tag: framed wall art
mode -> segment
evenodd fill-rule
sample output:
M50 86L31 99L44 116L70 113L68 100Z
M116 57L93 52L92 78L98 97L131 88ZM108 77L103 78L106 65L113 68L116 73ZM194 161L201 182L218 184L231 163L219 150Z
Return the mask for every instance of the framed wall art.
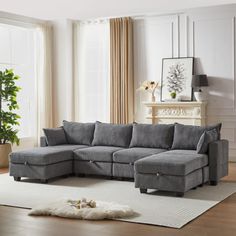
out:
M185 101L192 101L192 89L191 84L193 72L193 57L183 57L179 58L163 58L162 63L162 68L161 91L161 101L168 101L172 100Z

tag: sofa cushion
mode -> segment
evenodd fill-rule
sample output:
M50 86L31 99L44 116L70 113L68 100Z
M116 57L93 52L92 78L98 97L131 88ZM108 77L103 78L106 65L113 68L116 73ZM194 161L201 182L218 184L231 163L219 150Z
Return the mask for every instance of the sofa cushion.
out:
M74 159L77 161L88 161L105 162L112 162L112 157L113 153L119 150L121 150L122 149L118 147L106 146L93 146L95 147L90 147L83 149L75 150L74 153Z
M134 163L135 161L145 157L148 156L166 151L165 149L157 149L149 148L135 147L133 148L125 149L117 151L118 152L113 153L113 162L118 163Z
M97 146L112 146L123 147L127 147L129 146L132 134L132 124L124 125L116 124L112 124L102 123L97 121L95 126L94 139L92 145Z
M174 125L172 124L169 125L165 124L159 124L155 125L147 124L133 124L133 132L130 147L137 147L156 148L160 148L167 149L171 148L173 139L174 131Z
M29 150L14 152L10 154L10 159L11 163L18 164L40 165L47 165L70 160L73 160L73 150L87 147L88 146L80 145L61 145L59 146L51 146L35 148Z
M207 153L208 149L209 143L216 141L217 141L218 135L216 129L211 129L213 130L205 131L200 138L198 143L197 146L197 153L201 153L202 154Z
M218 139L220 138L220 134L221 124L219 124L208 126L195 126L189 125L175 124L174 134L174 138L172 146L171 150L172 149L178 149L195 150L197 149L197 145L201 136L204 132L209 130L216 129L218 134Z
M91 145L92 143L94 132L95 124L93 123L83 123L73 122L63 121L63 127L65 131L67 140L69 144L70 144Z
M181 176L186 175L198 169L208 165L208 156L205 154L197 154L196 150L173 150L169 151L143 158L135 162L135 171L139 173L150 174L157 174L174 175Z
M67 144L67 141L65 133L63 128L61 127L59 128L53 128L43 129L43 130L45 134L46 140L46 144L47 142L48 146L53 146L58 145Z

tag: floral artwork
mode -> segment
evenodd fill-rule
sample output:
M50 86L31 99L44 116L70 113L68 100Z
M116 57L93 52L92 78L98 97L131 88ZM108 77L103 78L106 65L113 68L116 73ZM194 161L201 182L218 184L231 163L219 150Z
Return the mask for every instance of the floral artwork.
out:
M171 99L174 99L191 101L192 97L192 91L191 84L192 76L193 62L193 58L169 58L171 59L166 58L168 59L163 59L163 63L162 80L161 100L164 101Z

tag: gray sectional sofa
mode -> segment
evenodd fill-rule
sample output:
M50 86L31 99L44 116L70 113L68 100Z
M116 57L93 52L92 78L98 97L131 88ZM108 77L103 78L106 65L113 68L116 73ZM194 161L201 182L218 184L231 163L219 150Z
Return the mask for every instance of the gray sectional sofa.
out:
M52 129L44 129L45 137L41 137L41 147L36 148L29 150L10 153L10 175L17 181L24 177L39 179L43 182L47 182L51 178L74 174L79 176L90 175L99 175L106 176L110 178L134 178L136 188L140 188L141 193L147 192L147 189L154 189L175 192L177 196L181 196L187 191L208 182L213 185L216 185L220 179L228 174L228 140L220 140L220 134L221 124L203 127L178 124L162 124L158 125L142 124L132 124L124 125L108 124L99 122L93 123L80 123L63 121L63 127Z

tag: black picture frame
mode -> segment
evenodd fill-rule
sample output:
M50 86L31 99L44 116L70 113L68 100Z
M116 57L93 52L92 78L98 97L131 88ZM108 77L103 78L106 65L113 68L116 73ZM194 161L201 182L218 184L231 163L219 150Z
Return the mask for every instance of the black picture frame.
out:
M173 64L175 60L176 61L181 60L179 61L188 59L190 61L191 67L190 69L189 67L189 77L187 82L188 82L190 92L189 96L185 96L190 98L188 99L184 99L184 98L179 101L189 101L189 102L193 101L193 88L191 86L192 77L194 70L194 57L173 57L171 58L163 58L162 61L162 67L161 84L161 88L160 99L163 103L164 102L168 99L166 99L166 94L165 96L163 95L164 91L163 92L164 80L165 79L164 76L165 76L164 73L166 72L166 68L164 68L165 64L165 61L169 60L170 61L174 61L172 62Z

